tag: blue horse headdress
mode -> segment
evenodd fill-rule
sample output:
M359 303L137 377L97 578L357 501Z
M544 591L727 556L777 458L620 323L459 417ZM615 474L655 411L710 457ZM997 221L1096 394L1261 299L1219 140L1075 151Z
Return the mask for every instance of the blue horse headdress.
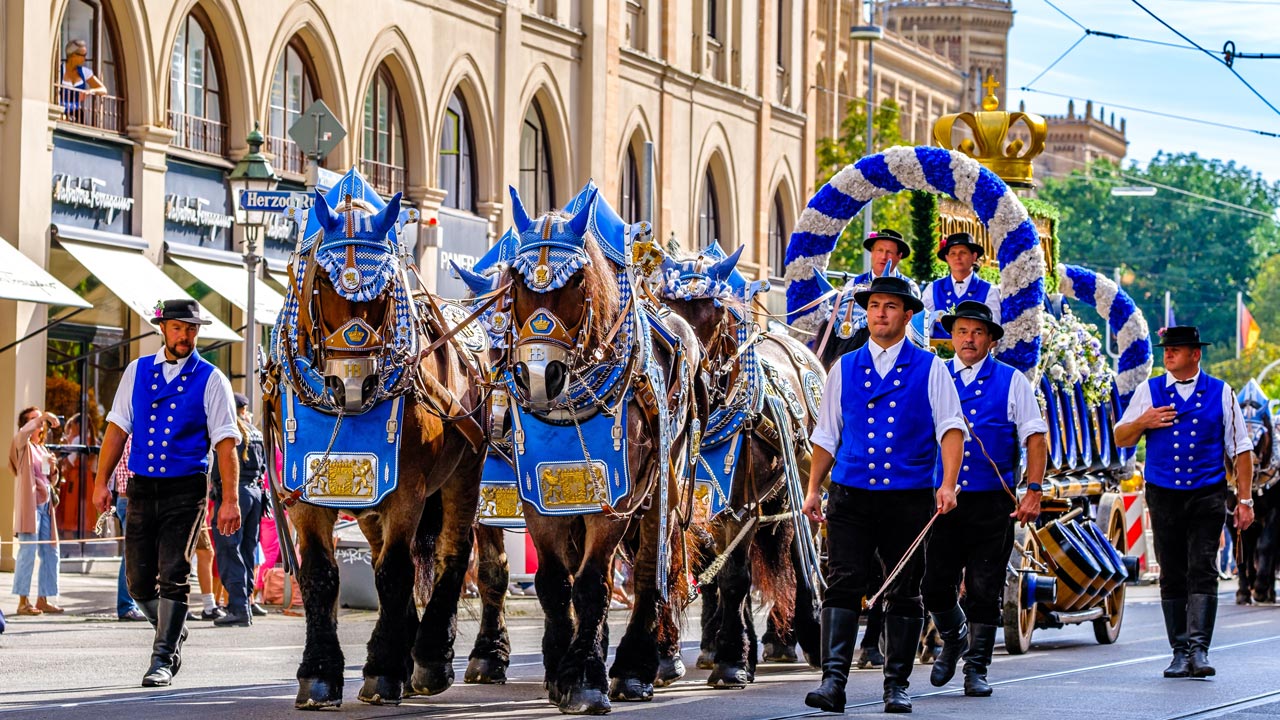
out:
M733 298L743 299L746 292L747 282L745 277L735 268L744 248L739 248L731 255L727 256L717 243L694 258L681 261L666 257L659 269L658 292L663 299L674 300L712 299L717 302Z
M596 239L604 255L618 268L628 266L630 256L629 249L630 226L625 223L600 192L593 180L589 180L563 210L568 215L575 215L586 207L589 212L587 228Z
M353 302L366 302L381 295L398 271L399 247L394 230L400 214L400 193L396 195L386 204L353 167L327 195L317 192L314 206L309 214L301 250L304 254L314 247L316 262L340 295Z
M513 203L513 211L519 244L511 265L513 269L524 277L525 284L535 292L544 293L561 288L578 270L590 264L590 258L585 247L593 207L599 192L594 189L571 217L553 214L545 215L533 221L529 218L516 190L513 186L510 190Z
M519 247L519 239L513 230L509 229L497 243L493 246L469 269L459 265L454 261L450 261L455 273L476 296L483 295L497 289L501 281L501 276L511 264Z

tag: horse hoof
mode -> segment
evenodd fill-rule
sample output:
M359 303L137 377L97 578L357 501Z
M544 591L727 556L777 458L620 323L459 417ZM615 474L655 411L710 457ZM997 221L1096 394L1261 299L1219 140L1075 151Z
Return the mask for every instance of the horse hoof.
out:
M678 656L674 656L669 658L662 658L659 663L659 668L654 683L655 687L665 687L670 685L684 676L687 671L682 659Z
M1251 591L1237 591L1235 601L1237 605L1251 605L1253 600Z
M551 704L559 706L563 698L563 695L555 683L551 682L544 682L544 689L547 693L548 699Z
M778 663L795 663L799 659L793 647L779 643L771 643L764 643L762 655L762 661L767 663L771 662Z
M469 660L464 676L464 682L468 684L505 684L507 679L506 673L507 663L497 659L481 657L474 657Z
M359 700L370 705L387 706L398 706L401 702L403 690L403 683L385 676L370 677L366 676L363 684L357 696Z
M696 668L701 669L713 669L715 665L714 655L711 651L703 649L700 653L695 663Z
M716 664L713 670L707 679L707 685L715 689L741 689L746 687L753 679L750 672L746 668L725 664Z
M610 684L609 699L622 702L637 702L652 701L654 692L654 685L642 681L637 678L613 678Z
M565 714L594 715L603 715L611 712L611 705L608 698L604 692L593 688L576 687L571 690L563 697L558 705L561 712Z
M808 666L815 669L821 667L821 656L817 653L812 653L807 650L804 651L805 660Z
M299 678L299 689L295 701L295 708L301 710L315 710L332 707L336 708L341 706L342 702L343 683L340 677L334 683L318 678Z
M453 684L455 677L453 668L451 663L432 663L425 666L414 663L414 670L409 685L414 695L423 695L428 696L440 694L449 688Z

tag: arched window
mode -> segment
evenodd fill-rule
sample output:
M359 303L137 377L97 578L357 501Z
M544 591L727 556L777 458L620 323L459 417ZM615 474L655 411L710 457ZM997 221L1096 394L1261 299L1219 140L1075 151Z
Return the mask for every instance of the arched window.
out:
M530 107L524 119L521 136L520 153L519 189L522 200L531 212L540 214L551 210L554 196L554 177L550 162L550 144L545 122L539 106L535 101Z
M63 15L58 38L59 57L54 76L54 97L63 110L62 120L122 134L126 125L122 76L116 58L116 39L114 25L109 11L100 0L70 0Z
M309 55L300 38L295 36L286 47L277 64L273 74L269 107L267 142L268 150L276 157L276 169L291 173L299 174L304 171L305 159L295 143L290 138L287 132L316 98L316 83L313 69L308 59Z
M646 219L641 217L642 208L641 203L642 188L640 186L639 166L634 148L630 144L627 148L626 157L621 179L621 201L619 207L625 221L632 223Z
M439 186L447 192L443 202L444 206L474 213L476 202L476 181L472 150L473 145L470 119L465 101L460 92L455 90L448 103L441 135L439 154Z
M718 239L726 249L730 246L721 235L720 213L718 196L715 186L715 180L709 167L704 176L704 189L699 210L699 221L698 234L699 248L706 248Z
M175 146L219 156L225 156L226 138L226 125L224 120L219 52L207 16L197 6L183 19L174 42L171 57L169 100L169 125L177 134L173 142Z
M404 123L402 109L390 70L384 63L375 74L366 94L364 108L363 142L361 167L368 179L381 194L388 195L403 190L405 182L405 172Z
M771 277L780 278L785 277L785 256L789 235L786 225L784 204L781 188L775 194L770 212L768 240L769 246L770 270Z
M707 35L712 38L718 40L723 40L720 26L722 10L719 0L706 0L706 5Z

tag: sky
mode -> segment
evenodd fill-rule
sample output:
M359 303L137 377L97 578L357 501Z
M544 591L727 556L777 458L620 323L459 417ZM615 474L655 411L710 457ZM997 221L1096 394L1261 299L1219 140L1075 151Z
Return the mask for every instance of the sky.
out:
M1269 108L1222 64L1198 51L1090 36L1041 78L1034 79L1085 33L1043 0L1016 0L1014 24L1009 37L1008 100L1011 110L1024 99L1028 110L1045 115L1065 114L1068 100L1018 89L1024 86L1077 98L1076 113L1083 112L1083 99L1094 99L1095 114L1099 106L1127 120L1129 151L1125 164L1134 159L1143 165L1158 152L1195 152L1205 157L1237 161L1272 182L1280 182L1280 138L1209 126L1112 107L1113 103L1280 134L1280 114ZM1234 41L1237 52L1280 54L1280 0L1139 0L1144 6L1207 50L1220 53L1226 40ZM1182 45L1184 41L1146 13L1131 0L1052 0L1053 4L1089 29ZM1280 109L1280 59L1237 59L1233 67L1264 97Z

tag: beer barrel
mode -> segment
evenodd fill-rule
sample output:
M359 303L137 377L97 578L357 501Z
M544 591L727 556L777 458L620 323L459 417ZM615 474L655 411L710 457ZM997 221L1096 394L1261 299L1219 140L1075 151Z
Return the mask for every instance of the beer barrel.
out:
M1093 585L1101 570L1093 556L1065 527L1060 520L1055 520L1036 530L1037 538L1045 552L1045 557L1058 580L1057 607L1066 610L1087 605L1097 596Z

